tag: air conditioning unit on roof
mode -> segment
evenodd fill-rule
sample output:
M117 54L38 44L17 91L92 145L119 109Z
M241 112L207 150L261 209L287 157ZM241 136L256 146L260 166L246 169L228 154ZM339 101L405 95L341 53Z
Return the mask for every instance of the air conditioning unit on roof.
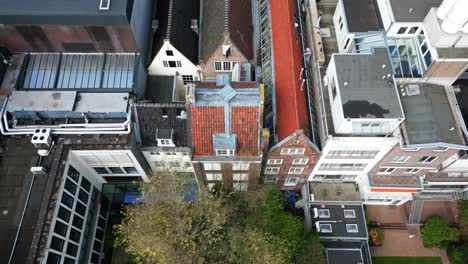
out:
M36 129L33 135L32 134L31 142L35 147L39 147L44 146L50 147L52 139L51 140L50 133L50 129L44 129Z

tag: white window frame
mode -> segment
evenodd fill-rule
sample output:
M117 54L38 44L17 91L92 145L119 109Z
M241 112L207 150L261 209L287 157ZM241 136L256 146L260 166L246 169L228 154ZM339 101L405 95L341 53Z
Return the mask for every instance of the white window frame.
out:
M184 84L185 85L189 84L194 83L194 79L196 79L192 76L194 75L182 75L182 79Z
M233 68L234 68L235 64L240 63L236 61L214 61L214 66L215 72L232 72ZM221 67L216 67L219 66ZM230 66L227 66L228 65Z
M288 177L285 179L284 186L295 186L297 185L299 181L299 177ZM293 183L290 181L292 180L294 179L295 182Z
M276 184L278 180L278 177L276 176L265 176L264 181L265 184Z
M418 173L423 169L419 168L406 168L404 172L408 174L414 174Z
M234 182L233 185L233 190L237 192L241 192L249 190L248 189L248 182L242 181L238 182Z
M267 164L270 165L281 165L283 163L283 159L268 159Z
M265 170L265 174L272 175L274 175L279 174L280 168L281 167L266 167Z
M358 225L356 224L346 224L346 231L349 233L357 233L359 232ZM352 230L350 229L353 228Z
M222 62L220 61L215 61L214 63L214 67L215 71L222 71L223 67L222 69ZM217 67L218 66L220 67Z
M356 218L355 210L353 209L344 209L343 213L345 218ZM346 215L348 214L346 213L352 213L350 214Z
M233 173L233 181L235 182L239 182L248 181L249 179L249 174L247 173Z
M309 161L309 159L294 159L292 163L294 165L307 165Z
M320 228L319 232L324 233L332 233L333 231L332 225L331 224L323 223L319 223L319 230ZM323 231L322 226L324 227L326 227L324 226L329 227L329 230L324 230Z
M216 156L235 156L235 150L233 149L215 149Z
M378 170L377 174L384 175L390 175L397 169L394 167L380 167L379 172ZM386 170L384 171L381 170Z
M206 180L209 182L217 181L216 182L224 180L223 179L222 174L220 173L206 173Z
M300 155L305 153L305 148L285 148L281 150L280 154L283 155Z
M220 171L221 169L221 163L209 162L205 163L203 163L204 170L215 171Z
M158 139L158 141L159 145L164 146L172 146L173 144L172 140L170 139Z
M412 156L401 155L397 155L399 156L394 156L392 160L391 159L390 163L400 164L403 164L407 162L411 157ZM395 160L396 157L402 158L400 157L405 157L405 159L403 160L399 159Z
M330 218L330 213L329 209L318 209L318 217L321 218ZM325 213L325 215L321 215L321 211L323 213Z
M447 152L449 149L449 147L440 147L444 149L434 149L433 152Z
M437 160L440 157L436 156L424 156L420 158L420 160L419 158L417 162L421 164L430 164ZM434 159L433 159L429 162L426 161L430 159L434 157ZM425 157L427 157L427 158L423 160L425 161L420 161Z
M302 174L304 170L304 167L290 167L288 171L288 174Z
M250 163L233 163L232 168L233 171L248 171L250 168Z

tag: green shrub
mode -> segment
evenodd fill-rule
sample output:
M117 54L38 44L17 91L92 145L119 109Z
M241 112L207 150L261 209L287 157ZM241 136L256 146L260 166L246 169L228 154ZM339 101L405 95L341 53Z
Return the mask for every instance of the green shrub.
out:
M460 232L457 227L450 225L447 220L437 216L434 216L429 219L424 226L422 230L422 239L425 247L432 248L432 247L445 248L452 242L457 242L460 238Z
M468 243L461 244L457 244L453 243L448 246L447 250L447 254L449 258L451 264L463 264L468 263Z

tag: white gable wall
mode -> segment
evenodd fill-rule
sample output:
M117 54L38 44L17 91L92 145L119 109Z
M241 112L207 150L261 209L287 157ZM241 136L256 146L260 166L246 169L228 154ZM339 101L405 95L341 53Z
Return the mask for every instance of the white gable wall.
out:
M170 76L174 76L177 72L181 75L192 75L194 78L194 80L201 80L200 72L201 72L200 68L195 65L180 52L175 48L166 40L163 45L156 55L148 69L149 75ZM180 61L182 67L169 68L171 67L164 67L164 61ZM173 51L173 56L169 56L166 54L166 50L170 50Z

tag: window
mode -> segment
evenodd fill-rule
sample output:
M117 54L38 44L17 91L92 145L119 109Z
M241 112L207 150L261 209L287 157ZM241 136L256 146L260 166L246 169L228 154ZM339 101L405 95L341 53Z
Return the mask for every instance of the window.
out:
M75 211L82 216L84 216L86 212L86 206L84 206L81 202L77 202L76 206Z
M285 186L293 186L297 185L298 181L299 183L299 178L297 177L290 177L286 178L284 185Z
M71 229L69 236L69 239L75 242L79 243L81 237L81 233L76 230L72 228Z
M239 170L244 171L249 170L250 166L250 164L248 163L234 163L232 168L234 171Z
M214 63L215 71L231 71L238 62L226 61L220 62L222 61L215 61Z
M136 168L134 167L124 167L125 172L128 174L137 174L138 172Z
M87 204L89 195L84 191L82 190L80 190L78 195L78 199L84 203Z
M288 174L302 174L302 173L304 169L304 167L292 167L290 168L289 169Z
M436 147L438 148L434 148L433 151L436 152L445 152L450 148L446 147Z
M68 255L76 257L78 251L78 247L72 243L68 242L66 252Z
M168 146L172 145L172 140L170 139L158 139L158 145L164 146Z
M96 235L95 233L96 238L102 241L104 236L104 232L98 229L96 229Z
M234 156L235 151L232 149L225 150L217 149L216 152L216 156Z
M217 61L213 64L215 64L215 71L222 71L222 63L218 61Z
M65 205L71 209L73 208L74 198L65 192L62 193L61 203Z
M273 176L265 176L265 178L264 183L267 184L276 184L278 179L277 177Z
M68 257L65 257L63 264L76 264L76 261Z
M98 254L94 253L93 253L91 257L91 263L96 264L98 264L100 260L100 256Z
M309 159L294 159L292 163L292 164L299 165L306 165L308 163Z
M319 208L318 213L319 218L330 218L330 213L329 209L320 209Z
M156 167L165 167L166 165L167 164L163 161L155 161L154 163Z
M67 175L71 178L77 183L78 183L79 178L80 174L79 173L74 167L70 165L68 170Z
M61 206L59 208L58 214L58 218L62 219L63 220L68 223L69 219L70 219L71 213L70 211Z
M55 233L60 235L64 237L66 236L67 230L68 227L66 225L59 221L56 221L54 231Z
M332 228L331 224L319 224L319 232L326 233L332 233Z
M87 179L83 177L81 183L81 187L85 189L85 190L89 192L91 185L91 184Z
M420 150L420 148L403 148L404 151L411 152L416 152Z
M194 79L192 75L182 75L182 77L184 85L191 84L189 83L194 83Z
M404 163L408 161L411 157L412 156L396 156L392 158L391 163Z
M283 159L268 159L267 164L270 165L278 165L283 163Z
M414 34L418 31L419 27L411 27L408 33L409 34Z
M364 170L367 165L366 163L322 163L320 166L319 170L333 171L334 170L345 170L360 171Z
M204 169L207 170L221 170L221 164L219 163L203 163Z
M64 245L64 240L59 238L55 236L53 236L51 241L50 248L54 249L60 252L62 252Z
M233 176L233 180L236 181L248 181L248 175L250 174L244 173L234 173Z
M94 250L98 252L100 252L102 247L102 243L95 240L94 242L93 249Z
M303 154L305 153L305 149L303 148L285 148L281 150L281 154L290 154L292 155L297 154Z
M269 167L265 168L265 174L278 174L280 169L279 167Z
M174 54L172 50L166 50L166 55L169 56L174 56Z
M65 184L64 188L72 194L74 195L76 191L77 185L71 181L71 180L67 178L65 182Z
M109 174L109 173L105 167L94 167L94 169L97 173L102 175L103 174Z
M168 61L163 61L163 66L166 68L170 67L169 66Z
M47 260L47 264L57 264L61 263L61 256L57 254L50 252L48 254Z
M380 151L370 150L332 150L328 152L327 157L328 158L346 158L350 157L363 158L374 158L379 152Z
M72 223L73 226L79 229L81 229L83 225L83 219L77 215L74 215Z
M222 175L221 173L206 173L207 182L208 181L221 181L223 180Z
M358 233L358 228L357 224L346 224L346 229L348 233Z
M108 167L108 169L112 172L110 173L117 174L122 174L124 173L122 169L119 167Z
M407 173L414 174L419 172L422 170L419 168L409 168L405 169L405 172Z
M176 68L177 66L176 67L176 62L174 61L168 61L170 69L171 68Z
M408 28L406 27L400 27L398 31L397 30L397 34L405 34L405 32L406 32Z
M397 169L392 167L388 167L386 168L380 168L380 169L377 174L384 174L388 175L395 171Z
M176 61L177 68L178 67L182 67L181 62L182 61Z
M340 32L342 30L343 26L343 21L341 16L339 19L339 26Z
M237 182L233 183L233 190L236 191L247 191L248 189L248 183L246 182Z
M418 160L418 163L427 163L425 164L431 163L438 158L435 156L424 156Z
M357 217L355 215L355 210L351 209L344 209L344 217L347 218L353 218Z

